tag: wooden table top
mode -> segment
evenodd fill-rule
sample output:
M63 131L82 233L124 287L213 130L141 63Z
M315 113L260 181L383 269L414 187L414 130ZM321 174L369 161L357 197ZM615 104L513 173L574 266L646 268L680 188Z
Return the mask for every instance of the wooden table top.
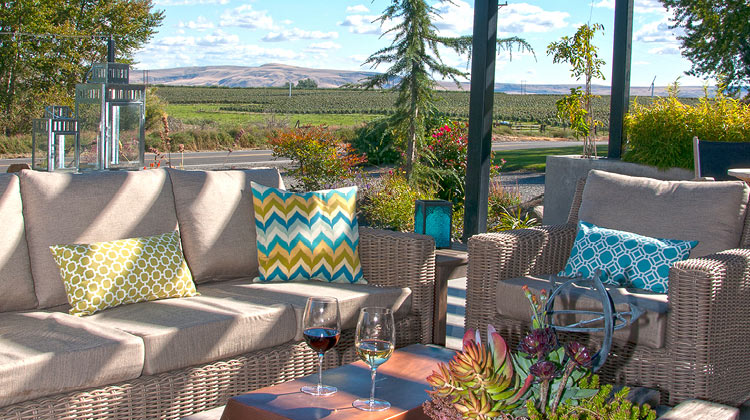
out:
M369 367L361 361L323 372L323 384L337 386L338 392L332 396L324 397L311 396L300 392L301 385L317 385L317 373L312 375L231 398L228 402L221 419L226 420L256 419L261 420L374 420L378 419L409 420L428 420L422 411L421 404L429 398L426 390L430 388L425 379L437 366L438 362L448 362L456 352L441 347L418 345L412 345L395 351L389 360L377 369L375 397L391 402L392 408L379 412L364 412L352 407L352 402L358 398L368 398L370 390L370 378Z

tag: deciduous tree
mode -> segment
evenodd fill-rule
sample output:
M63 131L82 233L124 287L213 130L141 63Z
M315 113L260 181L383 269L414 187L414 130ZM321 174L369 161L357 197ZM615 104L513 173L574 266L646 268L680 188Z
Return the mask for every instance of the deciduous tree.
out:
M132 54L149 40L163 20L163 12L153 10L152 0L13 0L0 2L0 107L2 111L0 118L0 130L6 134L30 131L32 118L41 114L43 106L53 104L72 105L72 93L76 83L81 83L92 62L106 61L106 37L111 36L116 40L119 62L132 62Z
M750 3L746 0L660 0L674 15L674 27L682 29L684 33L678 37L682 45L682 55L690 61L692 66L687 75L716 77L729 93L738 93L742 87L746 88L750 87Z
M547 49L548 55L553 55L553 63L566 62L571 65L571 75L578 80L583 76L585 84L583 93L578 89L571 89L571 94L557 102L558 115L563 118L568 119L577 136L583 137L583 155L589 157L596 154L596 148L594 139L591 135L591 131L599 121L593 119L591 84L593 78L605 79L600 67L606 62L598 57L598 49L592 42L596 32L604 29L600 23L581 25L572 37L564 36L559 41L550 43Z

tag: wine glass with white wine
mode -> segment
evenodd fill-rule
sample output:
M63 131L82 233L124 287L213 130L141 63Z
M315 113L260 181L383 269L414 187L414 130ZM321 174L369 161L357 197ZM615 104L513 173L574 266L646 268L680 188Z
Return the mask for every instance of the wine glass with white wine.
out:
M378 367L389 359L395 348L395 325L392 311L388 308L372 307L367 307L360 310L355 339L356 351L359 357L371 367L371 390L369 399L357 399L352 404L355 408L366 411L380 411L388 409L391 405L388 401L374 398L376 371Z
M331 395L337 392L337 388L332 386L327 386L322 384L322 362L324 353L334 347L338 342L340 337L341 325L338 301L335 297L309 297L306 303L305 311L303 315L303 335L307 343L318 355L318 382L317 386L302 386L301 391L308 394L318 396L326 396Z

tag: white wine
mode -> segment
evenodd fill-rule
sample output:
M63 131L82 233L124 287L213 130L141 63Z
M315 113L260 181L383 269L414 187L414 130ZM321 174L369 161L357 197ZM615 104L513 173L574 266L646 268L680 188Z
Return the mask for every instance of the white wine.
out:
M393 352L394 348L393 344L387 341L371 339L372 340L363 340L358 343L356 347L356 351L359 357L372 368L376 368L388 360Z

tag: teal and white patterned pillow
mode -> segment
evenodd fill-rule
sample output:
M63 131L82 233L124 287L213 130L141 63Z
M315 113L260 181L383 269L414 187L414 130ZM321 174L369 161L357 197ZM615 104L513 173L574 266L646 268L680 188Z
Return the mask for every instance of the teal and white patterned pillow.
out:
M632 287L666 294L669 273L669 269L673 263L686 259L693 248L697 245L699 241L691 241L651 238L633 233L604 228L579 220L577 234L570 256L564 269L557 275L569 277L581 276L591 277L597 268L602 271L602 280L605 284Z

